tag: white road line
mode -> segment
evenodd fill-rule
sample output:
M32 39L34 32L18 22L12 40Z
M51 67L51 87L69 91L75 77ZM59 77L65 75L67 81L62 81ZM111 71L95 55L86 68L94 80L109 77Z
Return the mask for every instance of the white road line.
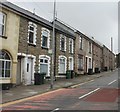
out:
M71 88L74 88L78 86L83 85L90 82L93 82L95 80L92 80L82 83L75 85L71 86Z
M59 110L61 109L57 108L53 110L50 112L54 112Z
M117 80L114 80L107 85L110 85L116 81Z
M85 97L99 90L101 88L98 88L94 90L78 98L81 99Z

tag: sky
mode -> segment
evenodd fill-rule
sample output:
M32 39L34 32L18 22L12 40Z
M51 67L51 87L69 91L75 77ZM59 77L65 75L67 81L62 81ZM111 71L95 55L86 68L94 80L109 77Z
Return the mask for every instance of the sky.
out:
M105 45L110 49L111 49L111 36L113 39L113 49L114 53L118 53L118 0L76 0L73 1L67 0L64 3L64 0L56 0L56 14L57 18L69 25L82 32L90 37L94 37L97 40ZM52 21L53 19L53 0L44 0L44 3L43 0L34 0L34 3L33 0L7 0L9 1L16 4L21 7L32 12L34 12L38 15L48 20Z

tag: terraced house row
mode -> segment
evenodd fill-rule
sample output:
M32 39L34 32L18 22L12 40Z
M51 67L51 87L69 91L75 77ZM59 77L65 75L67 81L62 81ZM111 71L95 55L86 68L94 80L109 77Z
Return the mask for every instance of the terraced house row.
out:
M0 4L0 40L0 83L5 84L9 83L15 85L21 85L19 84L29 85L34 84L34 73L37 72L42 73L46 73L46 77L50 77L51 73L52 57L50 53L50 51L52 48L52 29L53 27L52 22L50 22L34 14L15 5L9 2L5 2ZM83 33L82 33L78 30L72 28L62 22L56 19L55 24L55 58L54 62L55 66L54 67L55 73L54 75L56 78L65 76L67 70L72 70L77 74L83 74L83 75L88 73L89 69L93 70L95 73L97 69L100 71L108 70L116 68L115 67L115 57L114 53L109 50L106 46L101 44L94 39L89 37Z

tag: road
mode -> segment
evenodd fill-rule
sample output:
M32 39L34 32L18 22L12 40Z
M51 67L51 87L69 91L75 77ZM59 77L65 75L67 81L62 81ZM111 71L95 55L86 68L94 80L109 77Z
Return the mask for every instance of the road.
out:
M53 91L43 94L35 96L31 98L24 99L9 103L5 105L3 105L3 110L34 110L34 111L37 110L49 110L49 112L56 112L62 110L107 110L118 110L118 107L120 95L120 90L118 87L118 71L113 71L115 72L110 72L110 74L108 74L102 77L97 78L93 80L72 86L68 88L63 88Z

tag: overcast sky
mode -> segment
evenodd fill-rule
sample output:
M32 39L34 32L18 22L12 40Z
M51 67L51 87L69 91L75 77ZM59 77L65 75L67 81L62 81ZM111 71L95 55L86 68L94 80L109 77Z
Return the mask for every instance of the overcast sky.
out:
M100 0L88 0L85 2L84 2L81 0L73 0L75 1L57 2L56 4L57 18L68 24L76 29L80 30L81 31L87 35L91 37L92 36L99 41L104 44L105 44L109 49L111 45L110 44L111 37L113 37L113 48L115 53L119 52L118 51L118 3L117 1L119 0L104 0L104 2L100 2ZM28 2L26 2L23 0L25 2L20 2L22 0L7 0L13 2L21 7L22 7L32 12L34 12L33 11L35 7L35 13L42 17L46 18L44 19L52 20L53 16L53 2L48 2L51 0L44 0L47 2L43 2L40 0L38 0L42 2L35 1L36 2L31 2L31 0L25 0ZM57 0L55 1L59 1L61 0ZM17 2L15 1L19 1Z

